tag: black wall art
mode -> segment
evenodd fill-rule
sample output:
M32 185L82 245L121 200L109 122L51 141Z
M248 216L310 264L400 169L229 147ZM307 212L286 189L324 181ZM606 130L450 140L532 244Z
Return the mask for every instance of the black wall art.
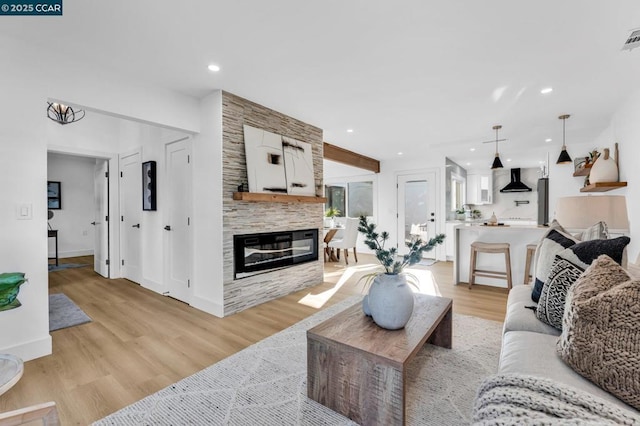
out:
M142 194L143 198L142 202L144 211L156 211L156 161L148 161L143 163L142 164Z

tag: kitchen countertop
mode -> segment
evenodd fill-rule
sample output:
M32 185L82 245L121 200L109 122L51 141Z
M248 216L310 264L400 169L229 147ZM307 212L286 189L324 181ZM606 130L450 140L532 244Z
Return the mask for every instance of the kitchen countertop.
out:
M497 225L493 226L485 225L482 223L462 223L455 227L462 230L467 229L483 230L506 229L544 229L549 227L544 226L534 225L521 224Z

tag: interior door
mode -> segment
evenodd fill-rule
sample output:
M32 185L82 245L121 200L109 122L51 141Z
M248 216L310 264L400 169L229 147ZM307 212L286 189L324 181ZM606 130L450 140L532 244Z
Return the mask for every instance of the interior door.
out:
M94 271L107 279L109 276L109 223L108 219L109 211L109 205L108 201L109 195L108 172L108 160L97 159L94 171L94 222L91 224L94 225Z
M140 151L120 156L120 232L121 276L134 282L141 283L142 276L141 269L141 236L140 229L142 206L142 180L141 157Z
M436 176L435 171L415 174L398 175L397 180L398 220L398 254L406 254L408 250L405 243L419 237L425 242L436 235ZM426 258L435 259L435 250L422 254Z
M166 181L165 237L165 281L168 295L182 301L189 302L190 298L191 252L191 234L190 230L191 220L191 139L183 139L178 141L167 144L165 148Z

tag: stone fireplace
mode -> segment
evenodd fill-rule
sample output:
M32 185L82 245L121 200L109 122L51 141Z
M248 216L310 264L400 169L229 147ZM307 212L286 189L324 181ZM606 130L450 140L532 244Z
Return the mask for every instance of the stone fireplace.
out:
M223 177L223 248L224 312L225 316L305 288L322 283L323 279L323 259L318 258L321 249L318 235L322 226L323 204L287 202L261 202L233 200L233 193L238 190L238 186L247 183L247 175L243 129L244 124L312 144L314 175L317 188L321 189L323 172L322 161L323 138L321 129L229 93L222 91L222 147ZM265 272L238 277L234 260L234 237L241 235L290 232L315 230L315 258L302 263L296 263L284 269L277 267Z

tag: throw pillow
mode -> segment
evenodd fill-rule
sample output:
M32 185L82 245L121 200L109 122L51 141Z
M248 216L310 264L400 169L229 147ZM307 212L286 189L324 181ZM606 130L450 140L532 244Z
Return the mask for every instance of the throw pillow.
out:
M563 330L557 344L558 355L574 370L597 385L633 407L640 410L640 328L640 280L630 280L624 269L608 256L599 256L568 291L563 322Z
M536 312L536 317L543 322L561 330L565 304L566 296L569 289L577 280L584 271L584 269L556 255L555 260L551 268L549 276L542 289Z
M585 269L597 258L601 255L607 255L620 265L625 267L625 249L630 241L629 237L624 236L613 239L585 241L577 243L558 253L559 256Z
M587 241L599 239L608 239L608 229L606 223L602 221L597 223L586 229L580 234L579 233L578 239L582 241Z
M578 241L568 234L552 228L542 240L537 249L536 253L539 253L535 267L535 279L532 291L532 301L538 302L544 283L547 281L551 267L555 259L555 256L561 252L566 248L574 245Z

